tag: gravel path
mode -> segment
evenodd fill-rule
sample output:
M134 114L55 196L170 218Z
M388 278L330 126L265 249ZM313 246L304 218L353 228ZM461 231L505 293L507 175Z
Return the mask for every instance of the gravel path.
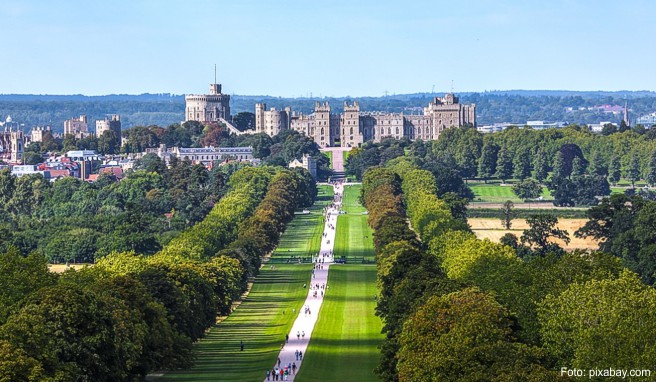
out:
M332 254L334 246L337 218L343 192L343 185L335 185L334 189L335 197L332 208L327 209L326 219L320 252L311 281L311 285L307 285L308 293L306 300L291 329L288 342L282 345L278 360L272 367L273 371L279 366L281 370L295 363L297 373L303 362L297 354L301 351L304 358L323 300L323 296L330 292L327 283L329 267L333 262ZM286 381L294 381L295 374L290 370ZM264 381L274 381L272 375L268 380L265 376ZM277 381L284 381L280 377Z

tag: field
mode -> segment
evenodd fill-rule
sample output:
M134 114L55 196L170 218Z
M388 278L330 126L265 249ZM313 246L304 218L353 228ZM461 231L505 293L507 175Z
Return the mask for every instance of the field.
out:
M519 203L523 201L520 199L513 193L511 185L502 185L498 183L488 183L488 184L476 182L469 182L468 185L475 194L474 202L493 202L502 203L508 200L510 200L515 203ZM542 196L543 200L551 200L553 199L549 191L546 187L543 187Z
M486 238L497 243L504 234L509 232L515 234L518 238L521 237L523 230L529 228L524 219L513 219L510 231L503 228L500 219L470 218L468 222L472 228L477 237L482 239ZM559 219L557 227L567 231L571 240L569 244L565 245L561 240L555 241L568 250L581 249L594 249L598 248L598 243L591 238L578 238L574 237L574 232L586 223L588 219Z
M62 273L65 271L69 269L73 269L78 270L83 268L86 266L93 266L93 264L48 264L48 268L50 272L57 273Z
M343 151L343 160L345 164L349 155L350 151Z
M374 315L376 287L376 268L372 265L334 265L330 268L328 284L331 288L325 298L316 327L313 332L307 353L296 380L300 382L307 381L379 381L372 372L379 359L379 346L383 338L381 333L382 324L379 318Z
M297 214L292 222L288 225L286 233L282 236L279 244L274 253L274 257L287 257L291 256L302 257L306 257L319 252L323 230L323 225L324 219L323 212L323 208L330 204L333 198L333 186L321 185L318 188L319 192L317 200L313 206L309 208L310 214Z
M335 247L334 252L337 259L341 256L356 257L365 257L372 261L374 257L373 242L373 234L367 223L368 215L363 214L367 210L359 203L358 198L360 194L361 185L345 186L343 201L343 210L347 213L341 214L338 218Z
M197 363L189 370L169 372L161 377L151 376L150 380L177 381L255 381L264 379L264 370L273 366L285 336L290 329L296 317L292 312L292 308L299 311L307 295L307 289L302 288L303 284L309 282L311 264L275 264L275 271L268 266L263 267L256 279L248 296L229 317L211 329L207 336L197 343L194 348ZM319 211L330 202L332 187L322 186L320 198L311 209L312 213L305 215L297 215L281 238L279 249L272 257L287 256L292 253L299 256L309 256L318 250L323 226L323 218ZM245 348L242 353L239 349L240 341L244 342Z

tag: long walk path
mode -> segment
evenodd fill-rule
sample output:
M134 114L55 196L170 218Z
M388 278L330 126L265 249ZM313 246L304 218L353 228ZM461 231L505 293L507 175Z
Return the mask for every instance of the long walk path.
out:
M327 284L329 267L333 262L333 250L335 241L337 218L339 214L343 192L343 186L339 184L334 186L334 197L333 204L327 208L324 230L320 252L315 260L315 267L312 274L310 285L307 285L308 295L290 331L288 341L282 345L278 359L271 369L272 372L280 373L280 370L295 364L297 373L301 366L313 331L318 318L324 295L329 293L329 285ZM295 374L291 368L288 373L287 381L294 381ZM264 381L274 381L272 375L269 379L265 378ZM277 381L283 381L279 377Z

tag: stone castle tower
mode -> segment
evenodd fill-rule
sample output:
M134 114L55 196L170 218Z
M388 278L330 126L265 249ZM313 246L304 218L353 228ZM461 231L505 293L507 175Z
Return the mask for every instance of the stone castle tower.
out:
M230 95L221 93L221 84L214 83L210 85L209 94L201 95L190 94L185 96L186 107L185 108L185 121L212 122L219 122L221 119L230 121L231 117L230 112Z
M23 158L24 150L24 136L22 131L18 130L19 131L11 131L10 134L11 156L10 161L16 163L22 162Z
M315 125L314 134L314 141L323 147L332 145L332 138L330 121L331 119L331 108L328 102L322 103L316 101L315 106L314 113L315 117L314 121Z
M360 122L360 107L358 101L354 101L352 105L349 105L345 100L344 105L344 111L341 117L340 126L340 141L342 147L359 147L363 142L363 136L362 125Z

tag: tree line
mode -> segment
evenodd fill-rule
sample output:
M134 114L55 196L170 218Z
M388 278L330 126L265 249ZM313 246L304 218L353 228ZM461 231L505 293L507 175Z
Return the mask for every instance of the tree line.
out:
M2 255L0 281L3 287L0 293L0 379L15 381L122 381L142 380L149 371L187 367L192 363L191 344L204 335L205 331L214 324L217 314L229 314L232 302L244 291L248 277L255 274L260 258L274 246L296 208L311 204L316 194L315 183L305 170L277 170L265 167L240 169L231 178L228 192L214 207L204 220L181 234L178 239L150 257L133 252L115 252L99 260L95 266L78 271L68 271L60 276L48 272L46 259L35 251L24 258L13 246ZM198 242L203 251L182 252L179 246L190 238ZM233 226L216 225L222 219L230 221Z
M383 381L550 381L560 377L560 367L644 369L656 359L656 353L648 340L656 334L656 325L652 324L653 308L656 303L656 292L640 280L639 276L623 267L616 256L601 251L579 251L568 253L553 247L542 248L538 242L530 242L521 257L513 247L476 238L463 221L453 216L447 203L437 197L437 183L429 171L419 169L413 158L400 158L383 167L375 167L364 173L363 199L370 210L370 223L375 231L378 278L381 295L376 310L383 320L386 335L377 372Z
M551 192L556 206L583 206L596 205L601 197L610 195L610 186L623 182L635 188L640 181L651 186L656 185L656 130L640 131L629 129L609 135L595 134L577 124L566 128L538 130L527 128L510 128L499 133L483 134L470 127L446 129L437 141L428 142L403 140L385 140L379 143L367 142L360 148L353 149L346 162L346 173L360 179L368 167L382 165L395 158L405 156L412 158L418 166L433 173L438 183L438 193L455 192L458 196L473 199L473 193L461 182L473 179L487 182L491 179L504 182L524 183L517 191L535 190L535 182L546 186ZM636 189L634 192L653 199L652 192ZM534 194L521 192L521 196Z

